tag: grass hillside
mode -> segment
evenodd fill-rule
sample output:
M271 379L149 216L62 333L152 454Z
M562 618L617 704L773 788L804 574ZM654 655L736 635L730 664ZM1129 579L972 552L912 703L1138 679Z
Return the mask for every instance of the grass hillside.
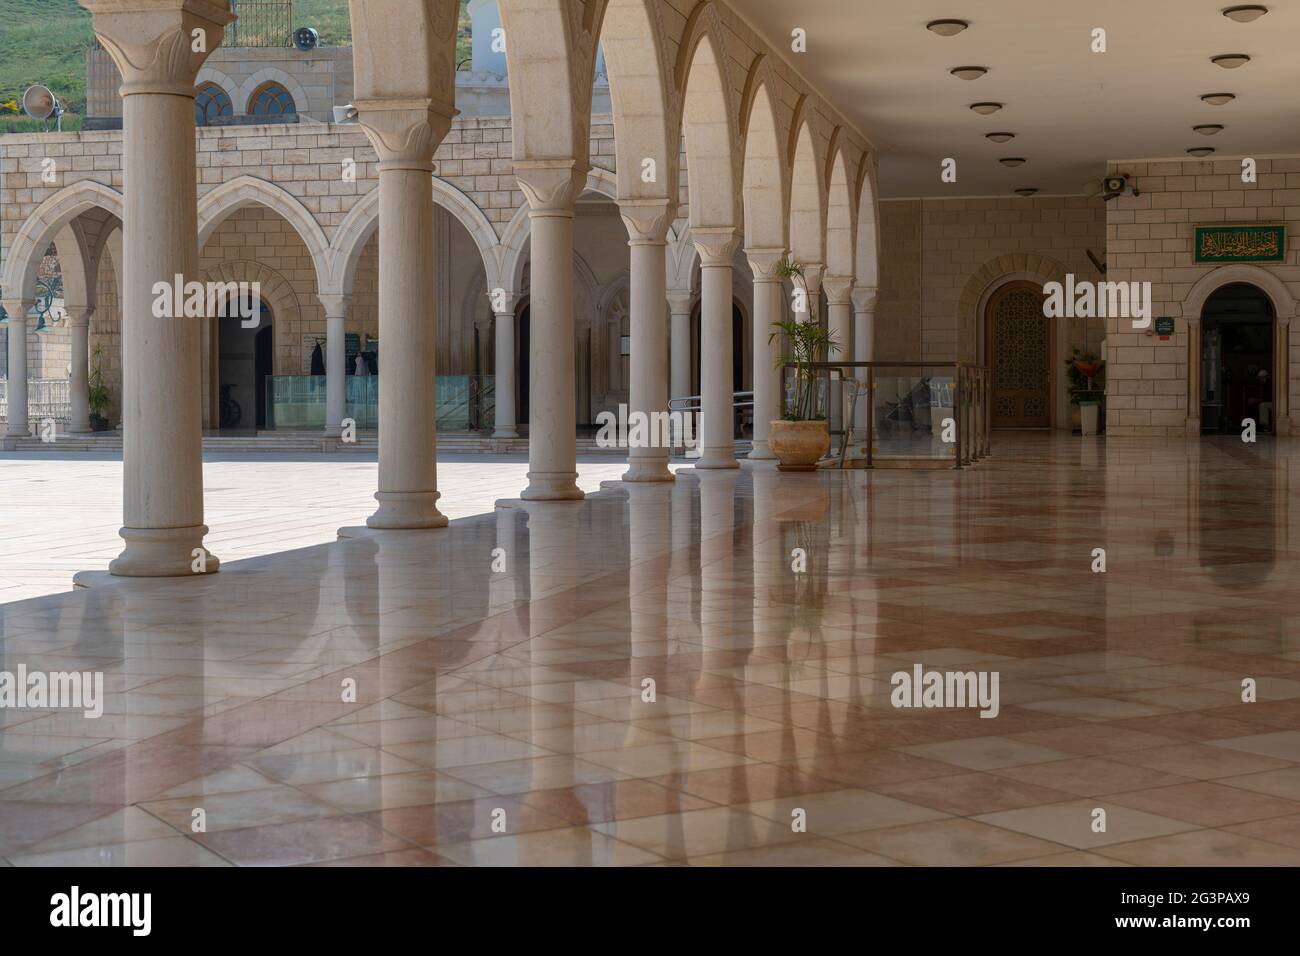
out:
M5 104L17 104L25 88L38 82L51 88L69 110L64 119L64 130L78 129L85 106L85 53L95 43L89 13L74 0L0 0L0 132L40 130L43 125L5 108ZM320 32L323 45L340 46L351 42L348 0L293 0L293 26L313 26ZM468 18L464 11L467 0L462 0L462 37L457 59L469 57Z

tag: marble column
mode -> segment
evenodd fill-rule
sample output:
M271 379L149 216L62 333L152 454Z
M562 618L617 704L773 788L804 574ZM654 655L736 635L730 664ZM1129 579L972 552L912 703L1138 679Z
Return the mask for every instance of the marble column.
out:
M70 397L71 409L69 433L82 434L91 432L89 417L89 327L94 308L78 305L68 305L67 309L71 356L70 361Z
M8 317L7 332L7 420L6 435L11 438L27 437L31 435L28 414L28 379L27 348L28 314L34 305L34 299L4 299L3 306Z
M495 428L492 438L517 438L515 389L516 384L515 333L515 296L511 293L490 295L496 324L495 335Z
M529 204L531 278L529 392L529 483L520 496L529 501L582 499L584 493L577 487L573 267L574 204L585 186L587 167L571 159L517 161L514 173Z
M695 394L692 388L692 361L691 320L695 298L691 290L674 290L667 293L671 316L670 341L671 356L670 365L670 399L685 398Z
M327 437L339 438L342 433L342 422L347 416L346 322L350 304L350 296L338 294L317 294L325 312L327 332L325 364L326 376L326 407L324 433Z
M128 252L121 267L124 497L123 552L109 567L113 575L140 577L183 576L217 571L219 561L205 549L202 444L202 316L154 316L154 284L198 276L196 144L194 106L196 76L210 52L218 48L232 16L227 2L194 3L189 0L156 0L149 4L124 4L117 0L82 0L93 16L94 33L120 70L123 123L123 246Z
M591 353L592 341L591 328L587 323L583 323L576 329L576 359L575 430L578 423L588 424L590 419L591 401Z
M754 409L753 444L749 459L776 459L769 447L770 422L782 416L782 393L781 370L777 367L781 357L782 337L779 333L772 340L773 324L782 319L783 280L776 270L787 254L784 249L750 249L746 253L754 279L752 340Z
M854 313L853 358L858 362L874 362L874 316L877 299L876 287L862 286L854 289L851 295ZM865 390L869 379L869 369L864 367L854 370L863 390L855 416L855 440L865 441L869 417L873 408L872 396L866 394Z
M1201 408L1201 352L1202 348L1200 316L1187 318L1188 363L1187 392L1187 404L1185 426L1185 436L1190 437L1199 437L1202 431ZM1275 382L1275 388L1279 387Z
M822 263L806 263L804 267L804 280L807 292L808 306L808 313L797 317L802 321L809 321L813 316L824 328L825 322L825 316L821 306L823 279L825 267Z
M827 329L832 340L838 345L838 349L829 349L825 362L852 361L852 346L853 316L850 296L853 280L852 276L826 276L822 283L827 310ZM830 406L828 410L828 417L832 431L841 429L844 418L842 383L840 379L833 375L830 378Z
M732 330L733 305L732 266L739 239L733 228L694 229L693 238L701 259L701 437L702 456L695 466L702 469L733 469L739 467L735 457L734 432L734 400Z
M1273 390L1274 412L1271 425L1275 436L1289 436L1291 432L1291 420L1289 412L1290 364L1289 337L1289 318L1279 316L1277 320L1277 333L1275 369L1280 369L1281 375L1272 370L1273 376L1272 386Z
M433 153L451 126L453 109L427 101L374 99L357 101L361 124L379 156L379 337L383 347L379 369L379 453L378 508L366 523L373 529L426 529L446 526L447 518L438 510L436 374L437 328L436 272L429 265L435 261L435 223L432 190Z
M647 417L649 447L629 448L628 468L621 479L630 482L672 481L673 474L668 467L669 450L660 431L653 427L656 414L667 412L670 393L667 340L666 235L675 213L675 205L665 199L621 202L620 211L629 234L631 276L629 298L631 345L629 396L629 414L640 413ZM686 340L689 347L689 312Z

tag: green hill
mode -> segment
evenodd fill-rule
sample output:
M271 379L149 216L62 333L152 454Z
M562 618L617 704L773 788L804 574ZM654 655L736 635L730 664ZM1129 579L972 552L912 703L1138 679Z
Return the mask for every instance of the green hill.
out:
M0 132L39 130L44 126L4 108L5 103L17 103L26 87L39 82L50 87L65 104L70 114L64 118L64 129L78 129L85 106L85 54L95 44L90 15L74 0L0 0ZM293 22L296 26L313 26L320 32L322 43L329 46L347 45L351 39L348 0L293 0ZM468 18L463 9L468 0L462 0L462 35L458 59L469 56Z

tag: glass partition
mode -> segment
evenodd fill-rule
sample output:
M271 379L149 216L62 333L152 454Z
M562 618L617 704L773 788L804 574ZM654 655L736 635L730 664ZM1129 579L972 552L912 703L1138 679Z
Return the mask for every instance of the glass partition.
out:
M325 376L272 376L267 379L267 430L294 431L313 431L323 429L325 424L326 380ZM438 426L441 431L477 431L493 427L495 415L495 376L439 376L436 381L436 395L438 410ZM359 431L376 430L379 419L379 375L347 376L346 417L354 419Z

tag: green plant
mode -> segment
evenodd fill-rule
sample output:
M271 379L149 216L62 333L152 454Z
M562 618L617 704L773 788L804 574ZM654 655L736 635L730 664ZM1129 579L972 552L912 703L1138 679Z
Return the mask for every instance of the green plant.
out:
M111 401L111 395L103 380L101 364L103 352L102 346L98 345L94 349L92 365L88 380L88 404L91 414L101 418L105 418Z
M1104 374L1105 362L1094 353L1074 348L1070 357L1065 360L1070 382L1070 392L1074 401L1090 392L1104 393Z
M786 405L783 418L792 421L809 421L824 420L825 416L817 413L817 375L813 365L826 359L831 353L840 351L840 347L828 330L819 326L815 307L809 299L809 321L785 320L772 323L769 345L784 336L789 346L791 358L795 366L795 385L794 400ZM777 267L778 276L795 279L797 286L806 290L803 280L803 266L786 258ZM780 371L786 363L783 359L778 359L776 367Z

